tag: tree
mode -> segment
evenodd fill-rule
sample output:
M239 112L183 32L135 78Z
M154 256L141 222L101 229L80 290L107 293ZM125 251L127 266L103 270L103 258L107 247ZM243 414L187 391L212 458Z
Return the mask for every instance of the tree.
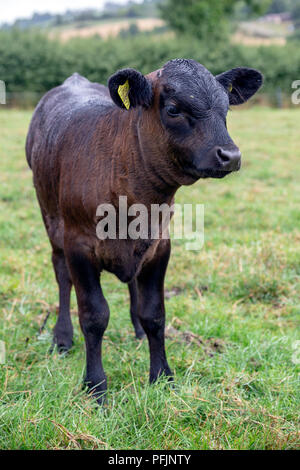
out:
M276 13L289 12L292 10L293 6L295 0L272 0L271 4L268 10L268 13Z
M162 17L169 25L173 29L177 32L191 35L200 39L206 39L221 40L226 37L229 30L230 20L234 13L237 2L234 0L165 0L159 7ZM250 11L256 14L260 14L266 10L270 4L270 0L244 0L245 6L246 4Z
M300 41L300 0L296 0L294 4L291 13L291 17L294 24L295 31L294 32L290 37L290 38L292 41L297 40L295 41Z
M300 23L300 0L298 0L294 2L293 7L291 11L291 14L292 20L297 24L295 25L299 27Z

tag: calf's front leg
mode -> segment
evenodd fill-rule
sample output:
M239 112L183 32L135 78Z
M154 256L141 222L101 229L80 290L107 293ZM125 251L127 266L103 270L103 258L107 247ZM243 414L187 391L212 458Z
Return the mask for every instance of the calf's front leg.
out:
M102 404L107 388L107 380L102 365L101 350L103 334L107 327L109 318L109 307L103 295L99 280L100 272L93 261L89 256L79 251L73 249L68 255L68 263L76 293L79 312L79 322L85 338L86 352L86 373L84 381L88 388L97 399L98 403Z
M145 264L137 278L138 292L138 313L141 324L147 336L150 353L150 383L155 382L160 375L173 376L168 364L165 351L165 318L164 295L164 279L170 255L170 240L161 240L153 258Z

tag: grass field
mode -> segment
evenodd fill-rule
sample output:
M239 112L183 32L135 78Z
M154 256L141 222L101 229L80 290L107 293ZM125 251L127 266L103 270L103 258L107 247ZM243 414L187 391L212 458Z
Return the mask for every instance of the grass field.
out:
M77 22L57 26L49 28L48 33L50 38L57 38L64 41L79 37L84 38L91 37L97 35L104 39L112 38L118 36L121 31L127 30L132 25L136 25L141 32L148 32L152 31L156 28L160 28L166 26L165 22L159 18L144 17L146 18L130 18L93 21ZM292 22L285 22L281 24L276 24L259 21L240 22L237 30L232 36L233 43L256 46L265 45L285 45L287 37L291 34L292 26ZM165 36L173 37L174 33L168 29L164 33L160 33L158 37Z
M161 27L165 25L164 21L158 18L138 18L131 21L130 19L108 20L96 22L92 22L89 24L74 24L67 26L66 25L50 29L50 37L57 37L64 41L68 40L75 37L90 37L96 35L98 35L103 38L115 37L123 30L127 30L130 26L132 24L136 25L140 31L150 31L157 27Z
M300 241L299 140L300 110L271 110L264 107L230 112L228 127L243 152L243 169L223 180L205 180L180 190L176 202L205 203L205 246L200 252L184 251L184 241L175 241L166 281L167 296L166 305L169 333L166 346L170 364L175 373L175 388L167 387L164 381L148 387L148 349L146 341L136 341L130 322L127 287L108 274L103 275L104 290L111 309L111 319L104 340L104 363L109 385L108 402L103 412L83 391L81 383L84 370L84 340L79 329L74 295L72 301L75 335L73 348L67 357L48 353L56 314L57 290L50 258L50 251L24 155L24 141L31 112L1 109L0 116L0 338L6 345L6 361L0 368L0 448L17 449L299 449L299 342L300 284ZM47 312L51 312L44 331L39 331Z

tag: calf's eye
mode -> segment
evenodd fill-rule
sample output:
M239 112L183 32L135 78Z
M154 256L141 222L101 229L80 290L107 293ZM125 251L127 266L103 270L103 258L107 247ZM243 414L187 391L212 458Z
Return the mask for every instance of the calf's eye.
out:
M180 113L177 107L175 106L168 106L167 109L167 114L172 117L178 117Z

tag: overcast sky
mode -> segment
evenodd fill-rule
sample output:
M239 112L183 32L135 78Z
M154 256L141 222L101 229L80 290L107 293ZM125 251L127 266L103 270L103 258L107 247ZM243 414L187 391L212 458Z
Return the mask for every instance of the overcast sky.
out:
M37 12L42 13L46 12L57 13L62 13L68 9L99 8L103 7L107 0L33 0L0 0L0 23L5 22L11 22L20 17L25 18L31 16L33 12ZM108 0L117 3L127 3L127 0Z

